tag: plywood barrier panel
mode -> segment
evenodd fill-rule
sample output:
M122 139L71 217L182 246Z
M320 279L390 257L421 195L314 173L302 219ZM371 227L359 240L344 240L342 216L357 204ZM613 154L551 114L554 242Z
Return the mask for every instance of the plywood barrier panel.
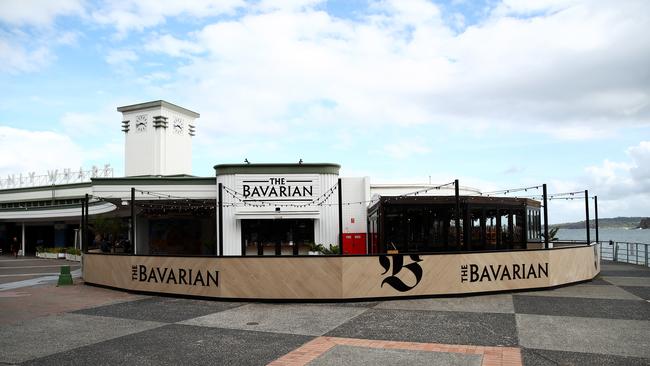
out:
M222 296L232 298L290 299L334 299L341 298L341 285L342 281L341 268L341 257L327 257L316 256L312 257L295 257L259 258L252 257L236 258L221 258L223 273L223 281Z
M213 258L187 257L121 256L90 254L84 255L84 278L86 282L133 290L213 297L249 299L342 299L457 294L547 287L591 279L600 271L598 245L561 249L485 253L416 255L402 254L380 256L306 257L235 257Z
M458 294L475 292L498 291L549 286L549 273L554 269L548 258L548 251L521 252L438 255L391 255L361 258L344 258L343 267L344 278L343 297L372 297Z
M165 293L215 297L221 296L222 278L222 272L218 260L214 258L128 256L99 255L88 254L83 256L84 264L84 281L91 283L133 290Z
M575 248L549 251L549 257L552 262L559 270L554 272L550 282L548 286L554 286L574 282L588 280L594 278L600 271L600 245L593 245L589 246L583 246Z

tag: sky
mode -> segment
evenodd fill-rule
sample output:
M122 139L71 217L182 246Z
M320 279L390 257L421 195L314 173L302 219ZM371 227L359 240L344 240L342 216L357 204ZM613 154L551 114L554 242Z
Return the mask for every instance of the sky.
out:
M585 190L598 197L599 217L650 216L650 1L546 0L463 1L391 0L380 1L258 0L135 0L113 1L58 0L1 0L0 9L0 179L13 174L112 164L116 176L124 175L124 138L118 106L162 99L200 113L193 142L193 175L214 176L214 164L252 162L329 162L341 164L341 176L370 176L373 183L446 183L458 178L462 185L489 191L548 183L549 193ZM582 200L555 200L548 204L552 223L585 219Z

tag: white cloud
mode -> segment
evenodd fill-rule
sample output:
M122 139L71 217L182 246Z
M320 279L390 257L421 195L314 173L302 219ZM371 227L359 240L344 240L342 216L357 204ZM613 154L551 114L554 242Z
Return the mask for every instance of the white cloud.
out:
M421 142L416 140L402 140L397 142L384 144L382 151L388 156L392 158L399 159L403 159L417 155L428 154L431 150L430 148Z
M650 141L641 141L638 145L630 147L626 150L629 160L620 162L606 160L600 165L587 167L586 170L590 186L594 187L595 191L611 199L615 199L623 197L636 197L640 195L645 195L650 197Z
M20 43L16 42L0 37L0 73L16 74L37 71L50 64L54 57L48 47L44 46L37 46L31 49L27 48Z
M14 25L27 25L43 27L51 25L56 17L68 15L80 15L84 14L84 0L58 0L54 1L42 0L4 0L0 2L0 21Z
M181 1L171 0L125 0L127 1L107 2L92 11L91 17L95 22L115 27L119 35L123 36L129 31L133 30L140 31L164 23L167 17L180 16L178 17L202 18L231 13L245 4L242 0L185 0Z
M354 21L334 18L307 0L288 7L254 7L239 18L216 22L187 35L187 40L164 34L149 49L179 57L195 55L176 70L177 83L169 82L165 92L176 96L180 90L194 107L203 112L205 133L234 133L232 121L237 121L236 131L244 130L254 134L290 129L295 121L300 120L314 128L327 125L334 129L392 124L403 125L437 123L469 130L502 128L544 133L560 139L578 140L603 138L626 126L647 124L650 119L650 93L647 87L647 66L650 62L650 38L638 36L650 32L650 3L644 1L612 2L571 1L565 2L506 3L507 10L496 10L481 22L458 34L446 25L438 8L429 2L382 1L373 5L367 14ZM333 107L323 109L318 106L322 100L332 101ZM296 111L295 105L311 105Z
M79 167L83 162L84 155L82 149L67 136L52 131L32 131L4 126L0 126L0 177L5 178L10 174L17 174L31 172L44 173L49 169Z
M190 41L182 40L168 34L165 34L151 39L144 48L149 51L163 53L175 57L179 57L188 56L188 55L202 52L203 48L199 45Z

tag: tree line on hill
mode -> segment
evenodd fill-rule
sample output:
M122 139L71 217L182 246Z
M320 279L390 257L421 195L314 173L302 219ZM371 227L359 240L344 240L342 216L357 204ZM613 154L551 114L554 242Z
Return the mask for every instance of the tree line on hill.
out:
M635 229L639 228L644 229L650 229L650 218L646 217L617 217L613 218L599 218L599 228L618 228ZM552 228L567 229L581 229L585 228L585 220L576 222L556 224L548 225ZM595 220L591 219L590 222L590 227L595 225Z

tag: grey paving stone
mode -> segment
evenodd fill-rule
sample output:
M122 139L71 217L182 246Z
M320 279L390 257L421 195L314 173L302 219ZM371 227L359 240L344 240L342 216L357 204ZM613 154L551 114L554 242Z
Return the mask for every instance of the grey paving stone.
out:
M645 287L625 286L620 287L624 290L629 292L641 298L646 300L650 300L650 287Z
M127 302L80 310L75 313L130 319L145 320L172 323L205 315L222 311L243 305L243 303L201 300L177 298L165 297L151 297L145 299Z
M650 365L650 359L600 354L560 351L556 351L522 348L522 355L524 366L545 366L568 365L612 366L624 365L627 366L645 366Z
M515 295L513 297L516 314L531 314L596 318L643 320L650 320L650 304L642 300L630 300L594 299L563 297L533 296Z
M520 345L528 348L576 352L606 354L646 358L650 358L650 347L648 347L648 339L650 339L650 321L607 319L592 318L588 319L577 317L516 314L517 327Z
M607 277L641 277L650 278L650 271L638 270L601 270L600 275Z
M482 362L482 356L478 355L451 353L384 349L379 349L349 346L341 345L337 345L312 361L307 365L314 366L328 366L351 365L365 366L386 365L411 365L415 366L419 365L426 366L433 365L456 366L480 366Z
M201 326L283 333L309 335L321 335L325 333L367 310L366 308L331 306L285 305L259 304L250 304L241 307L184 321L182 324Z
M640 300L640 298L614 285L593 285L579 284L550 290L523 292L517 293L517 295L547 296L554 297L566 297L589 298L615 299L632 300Z
M586 282L586 284L593 285L612 285L612 284L604 280L602 277L598 276L597 277L593 279L588 282Z
M612 262L608 261L606 262L601 262L601 270L624 270L622 271L629 270L650 270L650 268L646 268L640 265L632 264L617 262Z
M149 331L127 336L34 360L27 365L189 365L264 365L309 341L312 337L293 335L199 327L174 324Z
M615 277L607 276L603 278L604 280L618 286L637 286L650 287L650 278L642 277Z
M398 300L381 302L374 308L381 309L427 310L444 311L469 312L490 313L514 313L514 308L511 294L500 294L498 295L490 295L463 297L440 298L422 299Z
M90 316L79 314L63 314L33 319L22 323L0 327L0 363L17 363L71 349L146 330L162 326L162 323Z
M346 302L338 302L316 303L304 303L300 305L317 306L334 306L347 307L370 308L374 307L381 302L377 301L365 301L353 302L350 301ZM289 303L285 305L290 305Z
M485 345L493 346L500 345L512 346L517 344L517 337L515 320L513 314L505 314L460 312L393 310L371 309L326 334L328 336L385 340L454 344Z

